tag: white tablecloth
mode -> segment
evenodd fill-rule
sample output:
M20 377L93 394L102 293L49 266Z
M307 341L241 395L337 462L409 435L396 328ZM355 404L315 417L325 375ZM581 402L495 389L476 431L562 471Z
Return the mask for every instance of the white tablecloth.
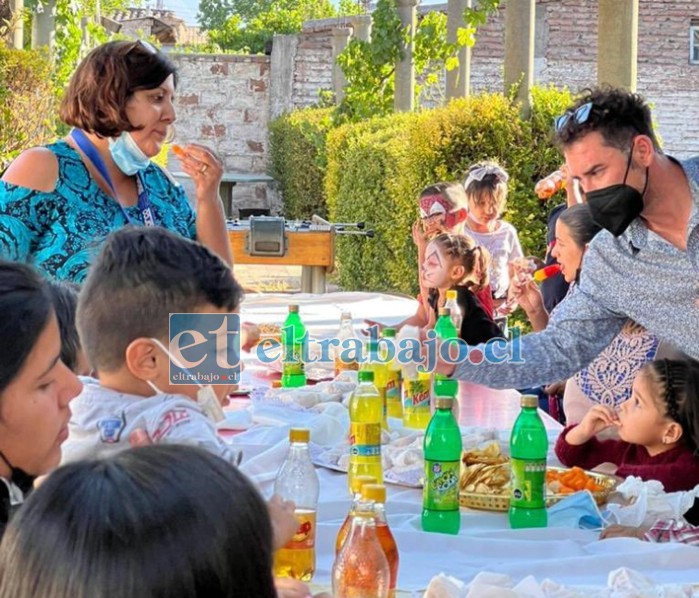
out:
M441 571L468 582L482 570L505 573L518 580L532 574L541 579L547 577L567 585L606 585L609 572L620 567L628 567L642 572L658 583L699 583L699 548L676 544L655 544L624 538L599 541L597 532L576 529L556 528L521 530L509 530L506 514L463 510L461 533L457 536L424 533L420 529L421 491L388 485L387 511L390 525L398 545L400 557L398 588L414 592L425 588L430 579ZM343 418L305 411L261 406L255 416L266 423L232 437L231 442L242 448L245 456L241 468L258 482L263 493L271 494L274 477L286 454L288 426L304 425L322 433L328 443L342 439L344 422ZM335 295L293 295L293 301L301 304L302 318L313 332L327 335L337 328L340 311L350 308L357 322L366 317L393 323L414 312L414 300L363 293L340 293ZM329 584L336 534L349 506L345 475L320 468L321 493L318 512L317 567L314 583ZM461 389L461 423L474 426L496 427L505 441L519 408L515 391L496 392L470 387ZM243 319L259 322L282 321L290 296L247 297L243 307ZM551 440L555 439L561 425L545 417Z

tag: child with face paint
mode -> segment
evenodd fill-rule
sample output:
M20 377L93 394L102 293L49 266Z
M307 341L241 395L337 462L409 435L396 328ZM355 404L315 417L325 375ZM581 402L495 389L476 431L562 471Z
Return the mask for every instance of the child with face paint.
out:
M615 474L624 477L632 475L645 480L657 480L662 482L666 493L693 489L699 481L699 363L692 360L673 360L663 359L651 362L642 368L634 379L632 396L616 410L604 405L597 405L588 412L580 423L564 429L556 444L556 455L564 465L591 469L603 463L611 463L617 466ZM598 440L595 436L610 426L617 429L620 440Z
M487 249L491 256L490 279L490 286L496 309L506 304L507 294L510 283L510 262L523 256L516 228L501 219L505 206L509 176L498 164L488 161L473 165L469 169L464 182L464 187L468 203L468 213L465 223L465 232L474 238L477 243Z
M488 274L489 258L487 250L479 246L468 236L443 233L434 238L426 247L425 256L421 269L421 284L429 289L428 297L427 326L431 328L435 325L439 307L444 306L447 290L457 290L457 301L462 313L462 321L459 337L471 346L502 336L501 330L483 308L474 293L488 287Z

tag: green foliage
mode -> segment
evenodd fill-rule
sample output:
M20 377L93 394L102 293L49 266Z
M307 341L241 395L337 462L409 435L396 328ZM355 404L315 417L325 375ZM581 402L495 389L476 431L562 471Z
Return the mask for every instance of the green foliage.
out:
M270 173L279 183L284 202L284 214L287 218L298 219L308 218L314 214L326 217L326 207L323 194L323 179L326 166L325 141L327 133L331 125L331 109L306 109L282 116L271 123L269 128L270 158Z
M57 104L51 82L51 63L43 52L8 49L0 41L0 171L4 170L13 158L26 148L46 142L53 137Z
M414 43L413 57L415 66L416 80L415 93L418 100L424 88L436 85L442 69L452 70L458 66L458 50L464 46L472 46L475 42L476 28L486 22L488 15L497 10L501 0L483 0L478 3L478 8L465 10L464 17L466 26L458 31L456 43L447 42L447 16L434 10L419 21L411 41L409 30L403 28L397 12L395 0L378 0L372 15L372 38L370 42L352 40L337 59L347 81L343 100L338 107L335 116L336 123L361 120L372 116L389 114L393 108L395 64L403 57L404 48L409 41Z
M550 208L535 197L533 187L536 181L561 165L562 157L550 138L552 120L571 103L570 92L547 88L534 88L531 120L521 120L517 105L501 94L487 94L454 101L446 107L418 113L401 113L331 127L329 110L307 110L284 116L272 124L271 156L274 176L282 182L282 193L291 217L307 217L313 212L321 212L321 180L325 194L328 218L332 221L364 221L377 232L373 239L349 236L337 238L338 283L347 290L367 289L411 293L417 290L416 252L411 237L411 225L418 216L417 197L423 187L441 180L461 181L466 170L472 163L485 159L496 159L510 174L508 205L504 217L517 228L525 253L544 256L546 220ZM313 207L297 209L307 200Z
M272 2L268 0L262 0L258 2L249 2L217 27L210 30L209 35L211 41L225 50L245 50L251 53L263 53L274 34L291 34L301 31L304 21L334 16L336 12L329 0L276 0ZM239 1L234 6L239 7Z

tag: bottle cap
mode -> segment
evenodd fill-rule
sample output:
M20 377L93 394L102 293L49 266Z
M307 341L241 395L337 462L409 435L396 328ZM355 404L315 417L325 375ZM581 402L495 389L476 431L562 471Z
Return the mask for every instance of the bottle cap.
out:
M447 300L456 299L457 297L457 291L455 290L449 290L446 292L446 296Z
M377 503L386 503L386 487L382 484L366 484L362 486L361 492L363 499L367 501L373 501Z
M353 494L357 494L361 492L364 485L369 484L376 484L377 480L376 476L366 475L360 475L353 478L350 483L350 489Z
M299 312L299 308L298 304L290 304L288 307L288 312L291 313L297 313Z
M373 382L374 380L374 372L369 370L359 370L358 374L358 378L359 382Z
M310 439L310 430L305 428L291 428L289 432L289 441L293 443L293 442L304 443L308 443Z
M440 307L438 312L440 317L445 316L450 316L451 314L451 309L447 307Z
M526 408L537 408L539 403L539 398L535 395L522 395L521 400L521 407Z
M451 409L453 404L454 398L450 397L437 396L435 399L435 407L438 409Z
M393 328L384 328L382 332L382 336L386 338L395 338L396 336L396 330Z

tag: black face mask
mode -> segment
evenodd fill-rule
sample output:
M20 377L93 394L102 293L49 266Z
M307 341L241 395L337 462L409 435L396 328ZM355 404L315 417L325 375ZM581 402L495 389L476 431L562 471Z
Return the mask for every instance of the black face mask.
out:
M625 183L629 172L633 151L633 146L629 156L623 183L612 185L598 190L586 192L587 204L589 205L593 220L600 226L610 232L616 237L620 236L628 227L632 221L640 215L644 207L643 198L648 185L648 168L646 168L646 180L642 193Z

